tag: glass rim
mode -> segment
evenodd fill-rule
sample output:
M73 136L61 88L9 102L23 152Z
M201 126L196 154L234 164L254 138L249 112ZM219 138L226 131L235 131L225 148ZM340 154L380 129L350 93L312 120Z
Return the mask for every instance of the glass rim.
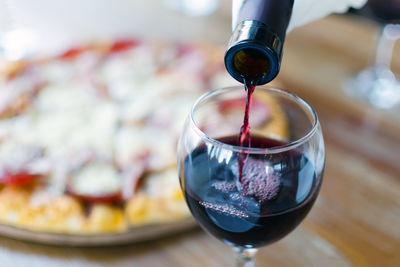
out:
M256 90L260 91L260 90L278 93L279 94L288 97L307 109L311 113L313 120L312 126L310 130L300 138L299 138L281 146L277 146L269 148L244 147L233 145L227 144L217 140L209 136L199 128L194 118L194 114L197 107L208 98L218 93L222 93L234 90L244 90L244 86L231 86L229 87L225 87L212 90L200 96L195 102L191 108L190 113L190 121L195 130L200 137L208 142L221 147L228 149L232 151L241 153L246 152L256 154L270 154L279 153L291 150L307 142L315 133L319 127L319 122L317 114L313 107L306 101L302 98L293 93L283 89L275 87L257 86Z

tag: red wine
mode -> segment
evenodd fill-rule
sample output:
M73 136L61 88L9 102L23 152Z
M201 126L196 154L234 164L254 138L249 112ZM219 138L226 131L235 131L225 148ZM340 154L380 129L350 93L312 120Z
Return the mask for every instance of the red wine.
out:
M251 145L250 125L249 124L250 109L252 100L252 96L255 89L255 84L251 79L248 83L245 78L244 82L246 93L247 91L245 110L244 115L243 124L241 127L239 135L239 145L242 147L250 147ZM241 180L242 175L243 167L247 159L247 154L244 153L240 155L239 162L239 180Z
M245 79L244 86L245 84L245 89L247 93L245 110L243 124L240 130L239 141L240 146L244 146L249 147L251 144L250 128L249 121L250 111L252 99L252 96L255 89L255 83L251 81L249 82L248 83Z
M266 156L262 154L247 154L247 159L242 168L242 176L239 180L239 165L241 152L230 152L218 146L209 146L201 145L185 158L181 180L184 189L186 201L193 215L202 227L216 237L230 245L245 247L260 247L271 243L280 239L290 232L300 223L310 210L318 193L321 179L317 175L313 165L306 155L293 150ZM285 145L280 142L252 135L251 147L267 148ZM237 146L239 142L237 136L217 139L221 142Z

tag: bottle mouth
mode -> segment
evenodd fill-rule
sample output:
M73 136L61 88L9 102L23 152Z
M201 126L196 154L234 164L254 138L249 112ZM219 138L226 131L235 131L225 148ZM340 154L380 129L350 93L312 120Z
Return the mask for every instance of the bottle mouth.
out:
M278 36L263 23L256 20L245 20L240 23L233 32L228 48L225 54L225 65L227 70L233 78L242 83L244 78L255 80L256 85L263 85L274 79L279 72L282 52L282 43Z
M280 61L275 52L268 47L250 40L237 43L228 49L225 55L225 66L227 70L233 78L242 83L244 82L244 78L252 80L258 85L266 84L275 78L279 72L280 68Z
M245 77L252 79L257 79L255 78L266 76L271 70L270 61L268 57L261 51L257 49L251 48L244 48L236 53L233 57L233 64L235 68L238 72L243 73Z

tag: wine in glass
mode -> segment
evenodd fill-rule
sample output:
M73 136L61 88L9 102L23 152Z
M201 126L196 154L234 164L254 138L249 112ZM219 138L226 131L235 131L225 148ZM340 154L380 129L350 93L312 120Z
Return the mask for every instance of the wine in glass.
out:
M280 89L258 87L254 92L249 124L252 126L251 139L242 147L239 134L246 98L241 86L214 90L200 97L190 111L180 138L178 149L178 169L181 186L191 213L204 230L235 249L238 266L252 266L258 248L272 243L282 238L296 228L309 212L315 201L321 185L325 160L323 139L317 115L311 106L296 95Z

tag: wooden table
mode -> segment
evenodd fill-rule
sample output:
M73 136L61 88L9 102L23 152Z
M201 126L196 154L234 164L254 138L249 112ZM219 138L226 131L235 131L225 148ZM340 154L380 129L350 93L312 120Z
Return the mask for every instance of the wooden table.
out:
M400 111L380 111L346 96L340 87L344 79L352 75L367 65L369 56L373 54L374 45L373 41L377 30L376 25L354 19L336 16L330 17L295 30L288 36L282 70L279 78L284 87L307 99L317 110L322 124L326 143L327 160L325 177L321 193L313 209L303 223L287 237L273 245L261 249L257 257L258 266L400 266ZM160 240L126 246L99 248L82 248L54 247L27 243L0 237L0 266L143 266L233 266L234 260L230 248L198 229ZM400 51L397 51L394 67L400 73Z

